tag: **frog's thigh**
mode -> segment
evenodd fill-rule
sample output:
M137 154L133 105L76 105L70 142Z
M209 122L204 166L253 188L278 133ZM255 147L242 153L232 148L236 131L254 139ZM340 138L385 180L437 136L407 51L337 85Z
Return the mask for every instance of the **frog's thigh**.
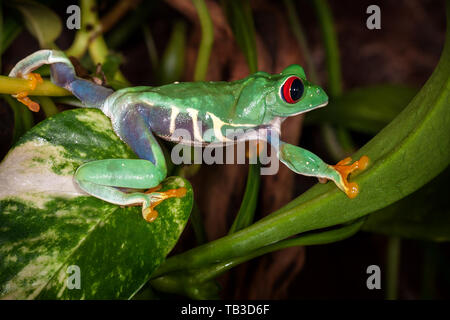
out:
M128 193L120 191L117 187L143 189L155 187L164 179L165 173L158 167L148 160L136 159L108 159L89 162L84 164L77 169L75 176L75 180L82 189L91 195L111 203L122 205L149 202L147 194L137 192L133 193Z

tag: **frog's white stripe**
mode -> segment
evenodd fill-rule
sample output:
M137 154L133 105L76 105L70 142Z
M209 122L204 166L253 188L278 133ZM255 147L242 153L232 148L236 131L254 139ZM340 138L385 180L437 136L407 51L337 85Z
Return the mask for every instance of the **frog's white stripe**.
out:
M216 138L220 141L225 142L232 141L224 136L223 136L222 132L222 128L224 125L234 127L255 127L255 125L253 124L239 124L227 123L223 121L211 112L207 112L206 114L212 118L213 124L214 134Z
M230 141L230 139L229 139L224 136L223 135L221 129L224 124L219 118L212 113L208 112L207 111L207 116L208 114L211 118L213 122L213 126L215 138L220 141L225 142Z
M171 109L170 127L170 134L173 134L175 130L176 124L176 119L180 111L180 109L174 106L172 106Z
M194 139L198 141L203 142L203 140L202 136L200 132L198 118L198 110L190 108L187 108L186 110L190 116L191 117L193 130L194 135Z

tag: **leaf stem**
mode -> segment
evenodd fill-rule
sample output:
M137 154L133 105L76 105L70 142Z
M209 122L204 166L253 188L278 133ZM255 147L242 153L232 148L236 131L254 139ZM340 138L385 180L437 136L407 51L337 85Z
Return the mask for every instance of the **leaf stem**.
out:
M118 1L113 7L101 20L102 30L104 34L111 29L129 10L134 8L138 5L141 0L130 0L126 1Z
M27 80L19 78L14 78L6 76L0 75L0 94L15 94L22 91L28 91L30 88L30 82ZM68 96L72 94L65 89L57 86L48 80L44 80L43 83L37 84L36 89L32 91L30 95L43 96Z
M214 39L214 34L213 23L209 13L208 9L204 0L192 0L199 16L202 32L202 37L198 53L194 75L194 81L204 81L206 77L211 52Z
M397 297L398 291L398 280L400 260L401 246L401 239L395 236L391 236L388 240L387 253L387 267L386 300L396 300L398 296Z
M332 97L336 97L342 94L342 80L339 49L338 45L337 36L334 27L332 14L329 6L327 0L313 0L313 4L316 10L325 47L326 59L329 81L328 86L329 92Z
M339 241L347 238L353 235L359 230L365 219L360 219L355 222L336 229L322 232L303 235L299 237L282 241L257 249L250 253L240 257L236 257L198 269L191 270L188 272L177 272L166 274L151 280L151 284L157 286L159 290L182 293L187 283L194 284L198 287L203 283L207 283L230 269L259 256L275 251L291 247L298 246L319 245Z
M207 242L207 238L205 229L203 224L203 220L201 214L201 213L196 202L194 201L193 207L191 215L191 222L197 242L199 245L203 244Z
M46 96L42 96L38 98L37 98L43 110L46 117L47 118L52 116L58 113L59 112L58 109L52 99Z
M229 231L229 235L244 228L251 224L254 220L254 216L258 200L259 189L260 183L260 164L250 164L248 174L246 187L243 199L240 208L232 225Z
M318 83L318 79L316 69L313 61L311 52L298 16L296 10L296 8L292 0L284 0L285 5L287 14L292 30L300 48L305 58L308 70L308 78L314 83Z

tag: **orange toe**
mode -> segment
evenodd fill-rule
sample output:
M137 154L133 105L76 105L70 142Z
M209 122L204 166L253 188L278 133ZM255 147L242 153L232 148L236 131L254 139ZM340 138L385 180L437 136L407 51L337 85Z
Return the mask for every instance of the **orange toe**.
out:
M27 106L30 110L34 112L38 112L40 107L38 103L34 101L33 101L28 97L29 91L34 91L38 83L42 83L43 82L42 78L40 74L34 73L30 73L23 76L24 79L29 80L29 90L25 91L18 92L17 94L13 95L17 100Z
M158 216L158 212L154 208L160 204L160 203L166 199L174 197L183 197L186 195L187 189L183 187L176 189L170 189L166 191L160 192L156 191L162 187L157 185L157 187L150 189L144 193L148 194L151 193L154 200L150 206L146 208L143 208L142 213L144 219L148 222L153 222Z
M158 216L158 213L154 208L157 204L153 205L151 205L151 206L144 209L142 211L143 218L148 222L152 222L155 221Z
M357 170L363 170L368 167L369 159L367 156L363 156L357 161L350 165L351 158L347 158L340 161L332 167L340 174L341 178L341 185L344 191L349 198L355 198L359 192L359 188L357 184L353 182L351 183L348 182L348 175Z

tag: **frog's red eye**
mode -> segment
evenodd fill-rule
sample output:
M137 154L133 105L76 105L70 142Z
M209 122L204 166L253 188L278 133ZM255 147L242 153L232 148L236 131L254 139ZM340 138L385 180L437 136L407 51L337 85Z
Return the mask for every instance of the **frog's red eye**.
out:
M295 76L290 76L285 82L281 88L281 95L284 100L288 103L293 104L299 101L303 95L304 91L304 87L303 83L300 78L299 78Z

